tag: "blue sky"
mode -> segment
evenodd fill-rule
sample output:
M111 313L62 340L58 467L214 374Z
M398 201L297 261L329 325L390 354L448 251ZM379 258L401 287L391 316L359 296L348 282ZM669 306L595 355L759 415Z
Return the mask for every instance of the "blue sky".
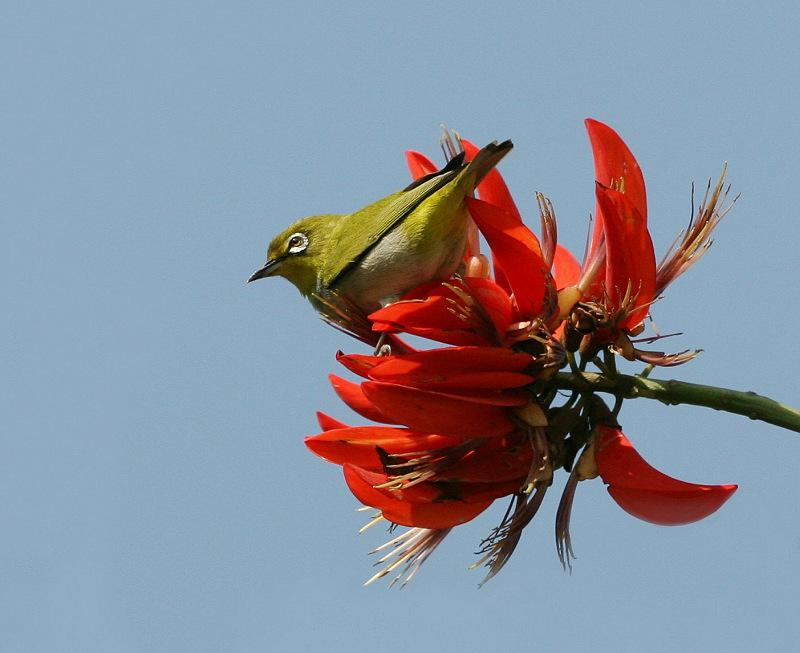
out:
M581 253L593 202L591 150L581 121L590 116L614 126L635 153L644 171L657 256L689 221L691 182L701 187L728 162L728 180L742 197L719 229L710 252L652 310L661 332L683 331L676 348L704 348L697 361L660 375L754 391L798 407L795 283L798 273L797 171L800 167L798 9L795 3L490 3L298 3L283 8L260 2L6 3L0 11L0 211L2 215L0 355L0 649L12 651L514 650L787 650L800 643L800 491L797 484L798 434L708 410L628 401L620 419L641 454L664 472L692 482L739 483L739 491L717 514L695 525L667 529L637 521L616 507L599 481L580 484L573 512L572 538L577 556L571 576L563 571L554 551L553 522L563 473L506 569L479 591L482 571L467 571L480 541L502 517L504 502L452 534L405 590L360 586L373 572L365 553L386 539L380 528L357 534L364 520L337 469L306 451L301 438L316 433L315 410L355 422L327 384L337 350L362 351L361 345L324 325L287 281L244 282L263 262L269 238L301 215L352 211L408 183L403 150L419 149L437 158L441 122L479 143L511 137L516 147L500 166L524 214L534 226L536 189L555 204L561 242Z

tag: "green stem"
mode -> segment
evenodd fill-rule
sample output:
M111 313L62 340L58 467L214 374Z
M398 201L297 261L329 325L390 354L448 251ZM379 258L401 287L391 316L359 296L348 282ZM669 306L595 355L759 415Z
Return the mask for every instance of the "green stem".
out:
M794 409L752 392L743 392L717 387L671 380L659 380L636 375L619 375L612 379L596 373L585 372L580 376L566 372L559 372L551 381L555 387L579 392L604 392L626 399L641 397L659 400L668 405L690 404L742 415L800 433L800 411Z

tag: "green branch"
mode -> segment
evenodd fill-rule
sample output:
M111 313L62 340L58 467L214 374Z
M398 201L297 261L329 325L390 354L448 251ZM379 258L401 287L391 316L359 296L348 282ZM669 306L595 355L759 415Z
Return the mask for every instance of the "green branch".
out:
M640 376L620 375L612 380L598 373L584 373L580 375L560 371L551 381L555 387L584 393L589 392L603 392L627 399L642 397L658 400L668 405L687 404L706 407L741 415L800 433L800 411L794 409L752 392L743 392L717 387L671 380L658 380Z

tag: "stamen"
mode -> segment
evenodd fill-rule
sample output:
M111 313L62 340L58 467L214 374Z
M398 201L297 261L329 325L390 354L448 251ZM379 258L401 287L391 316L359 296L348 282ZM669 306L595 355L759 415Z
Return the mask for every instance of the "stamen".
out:
M440 125L444 133L439 142L447 162L448 162L464 150L462 140L460 134L454 130L448 130L445 125Z
M433 552L448 534L451 529L428 529L415 527L408 530L373 550L369 554L374 554L390 547L393 548L376 562L375 566L382 565L393 558L397 558L366 581L365 586L401 568L400 572L390 583L390 588L405 576L400 588L404 587L414 576L425 561Z
M443 474L448 468L479 448L486 442L486 438L471 438L459 444L440 448L432 451L410 452L402 455L394 454L386 454L382 456L383 467L386 474L392 477L384 483L373 487L377 489L404 489Z
M553 206L549 199L539 192L536 192L536 198L540 215L542 231L542 238L541 242L543 258L548 269L552 268L557 242L557 227L555 213Z
M482 543L482 548L478 551L479 555L483 554L480 560L471 566L470 570L482 565L489 567L489 572L479 585L480 587L487 582L502 569L513 553L521 537L523 530L533 518L540 507L547 489L548 483L540 483L532 493L519 493L514 496L503 520Z
M601 232L597 245L593 252L591 257L585 256L580 278L577 286L581 291L581 293L585 296L589 288L595 281L605 263L606 258L605 235Z
M568 568L571 574L572 569L571 560L576 558L572 548L569 530L569 525L574 497L579 479L578 470L578 464L572 470L564 490L557 510L555 530L557 551L559 559L566 572Z
M452 299L448 300L451 305L450 312L466 323L470 329L482 337L493 346L504 347L503 339L484 305L475 294L471 286L457 274L455 279L461 283L457 284L449 283L444 283L462 302Z
M658 265L656 279L656 295L660 295L667 286L702 257L711 245L710 236L713 230L738 200L738 195L725 207L724 205L731 187L724 187L724 178L727 167L727 162L717 183L711 191L711 180L709 180L703 199L696 215L692 214L688 228L680 234ZM692 204L694 204L694 186L692 186Z

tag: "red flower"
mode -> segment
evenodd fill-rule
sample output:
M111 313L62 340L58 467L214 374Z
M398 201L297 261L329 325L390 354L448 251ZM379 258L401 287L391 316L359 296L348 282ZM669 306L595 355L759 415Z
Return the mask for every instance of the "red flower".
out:
M448 281L427 284L369 316L372 331L390 340L373 355L337 354L338 361L363 380L358 384L331 374L332 386L343 401L359 415L377 424L352 427L320 413L321 434L306 438L306 445L319 456L342 467L347 485L359 501L379 511L383 519L412 528L389 544L395 549L380 562L396 557L378 576L403 567L409 579L451 528L475 518L500 497L511 497L512 507L481 549L491 578L510 557L524 529L539 508L554 471L561 467L572 471L557 515L557 545L564 564L572 556L567 524L577 481L601 475L616 502L631 515L659 524L681 524L703 518L718 509L737 487L684 484L653 469L632 448L606 407L591 391L577 392L560 404L557 392L548 383L560 368L575 363L574 352L612 374L608 359L598 361L599 352L614 353L656 364L675 364L691 357L640 351L629 338L640 331L655 296L702 252L711 229L724 214L716 209L724 195L719 184L675 252L657 267L648 230L645 186L639 166L624 142L605 124L587 120L596 173L596 221L586 260L581 264L557 242L554 209L542 195L538 197L543 236L541 241L526 227L500 173L493 169L477 188L480 198L467 199L469 211L492 252L493 278L473 238L462 275ZM409 152L406 157L415 179L437 170L423 154ZM418 351L398 339L402 333L423 337L450 346ZM469 158L479 149L466 141L462 144Z
M619 332L636 333L641 330L643 321L654 298L656 271L655 255L647 227L647 209L645 184L639 165L627 146L611 128L594 120L585 120L594 156L596 187L596 218L593 237L587 258L583 265L584 275L577 285L582 291L581 300L595 305L601 317L594 340L603 344L617 340Z
M364 503L381 510L386 519L403 525L426 528L448 528L468 521L488 507L495 498L515 493L526 483L536 452L517 422L523 423L524 412L511 412L530 404L530 395L522 388L535 380L524 371L533 363L532 355L506 348L465 346L388 356L339 355L339 359L349 370L367 379L358 386L332 376L333 385L342 399L356 411L376 421L404 425L400 427L375 426L349 427L322 416L323 433L306 439L307 447L325 459L343 465L346 480L352 492Z

